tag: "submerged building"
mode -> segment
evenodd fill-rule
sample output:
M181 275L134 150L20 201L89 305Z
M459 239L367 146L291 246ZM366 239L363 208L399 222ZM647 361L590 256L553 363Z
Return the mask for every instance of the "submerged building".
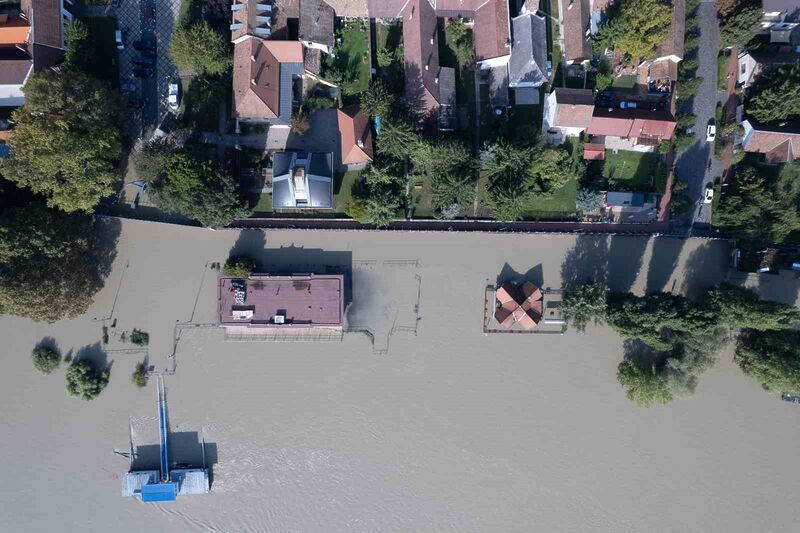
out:
M230 333L277 331L289 333L293 331L326 330L342 331L344 321L344 275L334 275L297 274L284 276L263 274L254 274L246 279L220 277L218 283L218 323Z
M135 496L140 498L142 502L158 502L175 501L178 495L201 494L210 492L210 482L208 470L205 465L201 468L170 468L168 437L168 427L166 413L166 401L162 377L158 375L156 380L158 399L159 424L160 470L131 470L122 478L121 491L122 496L128 497ZM131 449L131 461L135 454Z

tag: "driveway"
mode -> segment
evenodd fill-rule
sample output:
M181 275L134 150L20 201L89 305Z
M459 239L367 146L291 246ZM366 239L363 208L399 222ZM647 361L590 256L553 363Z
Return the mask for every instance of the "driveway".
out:
M718 99L717 82L718 27L714 2L703 0L698 9L699 24L701 32L698 54L699 66L696 76L703 78L703 82L697 95L694 99L692 112L698 117L695 129L696 140L694 144L680 156L677 162L678 176L683 180L688 181L687 193L692 200L690 209L685 215L673 218L673 229L678 232L693 235L702 235L707 232L711 217L710 204L702 204L702 197L706 184L722 175L722 162L713 158L713 143L706 142L706 126L715 116L715 110Z

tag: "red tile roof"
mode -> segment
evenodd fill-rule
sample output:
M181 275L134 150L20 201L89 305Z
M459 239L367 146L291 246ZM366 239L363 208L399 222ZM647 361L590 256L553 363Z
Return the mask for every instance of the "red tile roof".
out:
M651 137L660 140L671 140L676 124L671 115L665 112L650 111L633 109L628 110L614 109L609 110L605 109L595 108L588 131L589 135L615 136L625 138Z
M508 2L504 0L488 0L476 10L473 35L476 62L510 54L510 38Z
M584 89L555 88L556 104L555 126L562 127L588 128L591 122L594 109L594 99L592 90Z
M584 148L583 159L588 160L605 160L605 146L602 144L589 143L585 143Z
M367 163L373 161L373 151L372 132L369 117L357 105L337 110L338 123L341 141L341 164L354 164Z
M299 41L265 41L258 38L249 37L234 46L233 87L234 115L241 118L261 119L265 120L276 118L280 115L280 62L303 63L302 46Z
M543 308L543 295L539 288L530 282L526 282L520 286L510 282L504 282L496 291L496 299L497 305L494 317L502 327L509 328L518 322L525 329L531 329L541 321Z
M800 133L790 133L778 131L753 130L751 134L745 137L745 141L743 145L745 151L765 154L765 159L771 163L786 163L800 158Z
M439 104L439 87L437 81L439 67L437 18L432 6L427 0L410 0L403 11L403 44L405 67L405 95L412 112L419 118L426 119L434 113Z
M562 37L564 44L564 58L569 61L581 62L590 59L592 55L591 47L586 36L589 26L589 21L590 9L589 0L560 0L561 11L563 22L563 33Z
M30 31L30 27L27 20L17 16L9 16L6 14L0 14L0 45L23 45L27 43Z
M659 48L657 52L657 57L676 56L683 60L684 48L685 20L685 0L673 0L672 4L673 12L669 30L664 41Z

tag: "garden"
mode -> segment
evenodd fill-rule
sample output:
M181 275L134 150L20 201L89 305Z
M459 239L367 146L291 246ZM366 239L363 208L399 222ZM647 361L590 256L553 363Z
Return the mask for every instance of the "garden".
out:
M359 94L367 90L370 80L370 56L369 25L362 20L351 20L343 23L341 27L336 29L336 45L334 51L334 57L325 56L325 78L341 88L345 105L356 102Z
M618 150L620 151L605 150L605 161L594 161L592 167L592 174L606 177L608 189L614 191L647 192L654 191L663 195L666 184L667 169L661 160L661 154Z

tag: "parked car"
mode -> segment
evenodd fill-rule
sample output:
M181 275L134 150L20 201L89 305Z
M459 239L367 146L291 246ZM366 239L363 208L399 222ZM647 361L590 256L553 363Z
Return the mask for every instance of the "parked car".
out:
M137 88L137 86L135 82L131 81L126 81L121 84L121 89L123 92L127 92L131 93L136 92Z
M633 101L624 101L620 102L620 108L623 109L633 109L637 108L637 102Z
M132 63L136 65L151 66L155 65L155 58L147 56L140 55L133 56Z
M613 99L611 98L606 97L602 96L598 96L596 100L595 105L602 108L606 107L610 108L614 107L615 104Z
M133 76L140 78L150 78L153 76L154 72L153 68L140 66L133 69Z
M170 83L168 90L168 101L169 107L173 110L177 110L179 106L179 87L177 83Z
M783 395L782 393L782 399L787 402L796 403L800 404L800 395L788 394L784 393Z
M155 43L151 41L147 40L138 40L133 43L134 48L139 51L154 51L156 47Z
M714 193L714 189L712 184L710 183L706 185L706 187L704 191L703 202L705 204L711 204L713 200Z
M714 124L709 124L707 127L707 141L710 142L714 142L715 140L716 132L716 128Z
M124 50L125 46L124 46L122 29L121 31L119 29L115 31L115 37L116 45L118 50Z

